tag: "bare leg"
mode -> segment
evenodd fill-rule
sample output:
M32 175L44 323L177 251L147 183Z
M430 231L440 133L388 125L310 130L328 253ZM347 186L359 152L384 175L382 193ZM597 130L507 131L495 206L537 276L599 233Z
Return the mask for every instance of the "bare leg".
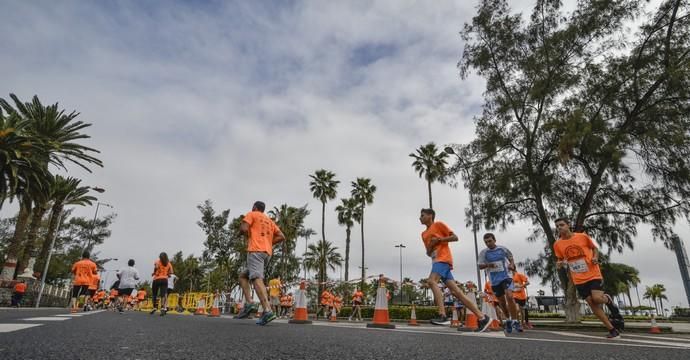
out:
M445 318L446 314L446 310L443 301L443 294L440 289L437 285L440 279L440 275L436 273L432 272L429 277L427 281L428 285L431 290L433 294L435 303L438 308L439 315Z
M446 285L454 296L463 303L465 307L471 311L480 319L484 319L484 314L478 307L476 303L467 297L464 293L457 285L454 280L450 280L446 282Z
M242 289L244 298L245 298L245 303L248 304L252 302L251 293L251 289L248 277L244 274L242 274L239 279L240 285Z
M608 330L612 330L614 328L604 311L601 305L607 303L607 300L605 296L603 291L597 290L593 290L590 296L586 298L586 301L594 313L597 317L605 326Z
M259 299L264 309L271 309L270 302L269 304L268 298L267 291L263 282L263 279L259 278L253 280L253 282L254 288Z
M501 307L505 314L509 315L511 319L516 320L518 319L518 314L516 306L517 306L512 296L512 291L506 288L504 296L499 297L499 302Z

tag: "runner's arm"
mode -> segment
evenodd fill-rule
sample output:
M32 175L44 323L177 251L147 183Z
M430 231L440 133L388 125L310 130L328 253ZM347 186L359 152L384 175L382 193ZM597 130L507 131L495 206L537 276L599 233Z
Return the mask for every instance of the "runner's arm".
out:
M597 248L595 247L593 248L592 249L592 264L597 265L599 264L599 260L598 259L599 253Z
M272 240L272 244L274 245L281 242L285 240L285 237L281 230L274 234L274 236Z

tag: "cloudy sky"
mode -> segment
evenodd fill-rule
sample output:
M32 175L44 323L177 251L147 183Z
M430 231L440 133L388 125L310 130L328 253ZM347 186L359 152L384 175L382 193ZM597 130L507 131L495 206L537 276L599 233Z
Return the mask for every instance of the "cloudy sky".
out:
M229 208L233 217L249 211L253 200L264 200L270 208L285 203L296 206L308 204L312 212L307 225L320 230L320 206L308 190L309 174L322 167L335 172L341 184L337 195L347 197L355 177L369 177L378 188L373 205L366 209L366 247L368 272L399 277L397 242L408 245L403 254L404 276L419 279L427 275L430 265L419 236L418 210L427 203L426 184L413 172L408 154L431 140L439 144L470 142L473 134L473 120L482 105L483 80L473 77L461 81L456 66L464 46L458 33L474 12L474 1L410 2L406 1L346 2L222 2L210 1L156 2L101 2L3 1L0 17L0 96L6 98L11 91L27 101L36 93L44 103L59 102L64 109L80 111L79 120L91 123L89 144L101 150L105 167L88 175L73 168L72 175L82 177L86 184L106 188L99 200L112 205L117 216L111 240L99 248L102 257L133 258L146 273L159 251L201 254L204 237L196 222L199 216L196 205L210 198L218 209ZM687 306L674 254L651 240L648 230L641 230L635 251L613 256L615 261L626 262L640 269L643 285L666 283L670 304ZM457 279L474 279L473 235L464 225L464 209L469 204L465 189L433 186L437 215L458 233L461 241L452 245ZM499 242L512 249L518 260L536 255L542 244L526 243L527 228L518 225L499 235ZM333 201L327 205L326 237L344 250L345 230L337 225ZM361 256L360 237L354 233L350 273L357 273ZM80 208L75 213L92 217L94 208ZM529 1L515 1L515 9L528 10ZM678 230L686 239L689 234L687 224L679 224ZM1 214L8 217L15 209L6 205Z

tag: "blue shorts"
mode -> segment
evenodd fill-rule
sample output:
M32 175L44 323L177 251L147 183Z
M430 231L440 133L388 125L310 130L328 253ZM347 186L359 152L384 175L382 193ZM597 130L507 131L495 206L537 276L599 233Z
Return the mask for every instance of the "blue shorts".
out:
M441 262L435 262L432 266L431 272L439 274L441 278L441 281L444 283L449 280L454 280L454 278L451 272L451 265L447 263Z

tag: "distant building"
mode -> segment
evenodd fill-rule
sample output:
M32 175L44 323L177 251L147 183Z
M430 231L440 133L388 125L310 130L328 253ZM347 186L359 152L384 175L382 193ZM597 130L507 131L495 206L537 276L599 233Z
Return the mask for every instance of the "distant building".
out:
M678 262L682 280L684 287L686 295L686 299L689 306L690 306L690 263L683 241L677 236L672 238L672 245L677 257Z

